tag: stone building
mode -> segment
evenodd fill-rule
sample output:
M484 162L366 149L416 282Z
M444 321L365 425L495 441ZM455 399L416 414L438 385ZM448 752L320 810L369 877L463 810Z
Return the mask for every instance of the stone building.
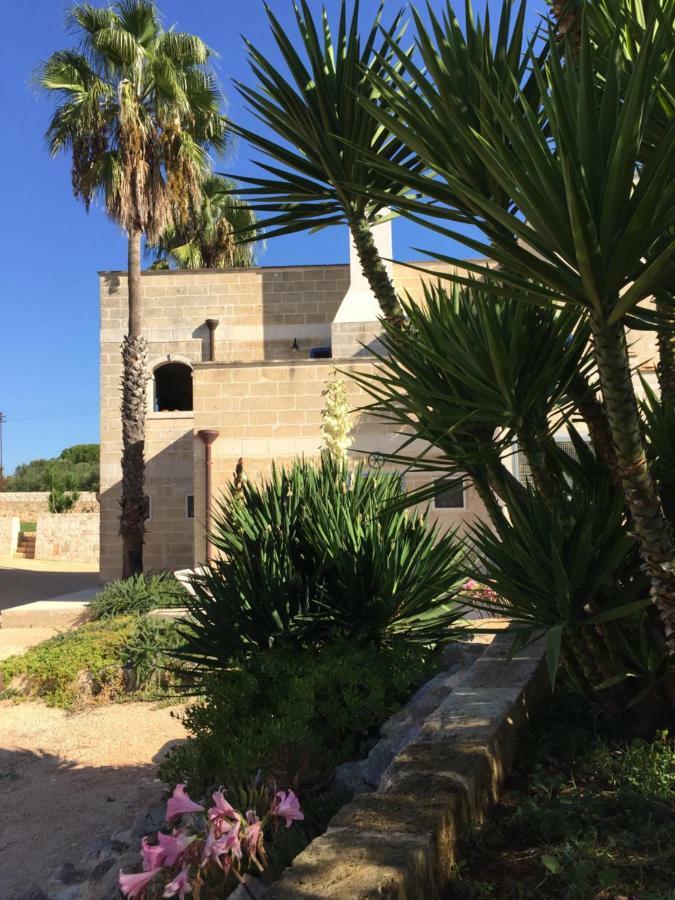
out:
M146 453L146 493L151 498L145 550L145 569L180 569L204 561L207 550L205 536L207 458L210 454L211 496L217 499L219 491L231 478L238 458L243 457L249 478L269 469L271 462L287 463L296 455L313 456L319 454L322 392L335 367L345 372L371 366L367 347L376 344L379 309L364 279L352 248L350 264L191 271L156 271L143 273L143 332L148 342L148 361L152 378L147 390ZM120 577L122 556L118 528L121 468L120 380L121 374L120 344L127 327L127 281L125 272L104 272L100 273L101 341L101 579ZM372 454L396 448L402 439L380 421L355 411L353 454L372 459ZM471 486L438 499L431 516L449 525L472 520L484 510ZM392 265L396 289L420 297L421 273L401 265ZM391 257L391 225L378 225L377 240L384 257ZM368 402L368 397L353 381L347 380L353 410ZM649 362L653 349L651 345L639 348L643 364ZM424 482L425 475L406 476L409 488ZM440 272L445 266L425 263L426 268ZM511 459L517 473L517 457Z

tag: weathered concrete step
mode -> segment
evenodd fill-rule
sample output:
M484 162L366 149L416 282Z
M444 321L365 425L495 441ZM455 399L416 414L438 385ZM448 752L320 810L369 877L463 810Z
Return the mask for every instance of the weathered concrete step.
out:
M4 610L0 616L0 628L22 628L45 627L62 629L76 626L88 621L90 617L88 609L89 603L93 596L100 591L100 587L91 587L80 591L46 600L37 601Z

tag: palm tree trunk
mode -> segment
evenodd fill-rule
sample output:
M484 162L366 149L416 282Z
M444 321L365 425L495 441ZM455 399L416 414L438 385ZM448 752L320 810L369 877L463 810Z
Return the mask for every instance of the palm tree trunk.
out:
M657 333L659 356L657 367L657 374L662 398L675 405L675 331L668 328L658 328ZM672 316L673 302L673 297L663 290L656 294L656 311L668 317Z
M577 372L570 381L567 391L577 410L585 422L588 429L590 441L597 458L604 462L617 482L619 481L616 456L608 423L606 410L603 403L599 401L591 387L581 373Z
M669 654L675 656L675 579L673 571L675 547L669 525L663 513L657 491L649 470L641 430L638 409L632 381L625 331L622 324L607 325L592 317L591 322L595 358L615 449L623 488L640 545L641 554L651 576L651 595L663 627Z
M374 240L371 226L365 218L361 217L350 220L350 230L363 272L379 304L384 316L389 320L395 322L403 322L403 313L392 282L381 258Z
M141 247L141 231L136 229L128 238L128 276L129 314L128 333L124 338L122 346L123 371L121 408L123 445L122 462L122 486L120 532L123 542L123 578L143 571L144 523L148 513L148 505L144 490L145 465L144 458L147 370L147 354L145 338L141 335L142 319L142 296L140 259Z

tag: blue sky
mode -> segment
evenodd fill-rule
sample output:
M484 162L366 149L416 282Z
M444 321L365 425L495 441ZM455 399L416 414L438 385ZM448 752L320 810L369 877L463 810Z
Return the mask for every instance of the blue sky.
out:
M98 270L125 268L126 246L123 234L96 207L88 214L72 196L68 158L49 159L43 138L52 106L30 83L35 66L54 51L72 44L62 22L70 3L65 0L33 0L4 8L5 51L0 62L0 103L5 111L4 137L0 150L3 214L0 218L0 408L8 417L3 431L5 474L9 474L18 463L58 454L66 445L98 441ZM251 123L231 85L231 77L249 80L241 33L275 57L261 0L234 3L229 0L162 0L159 4L164 23L198 34L218 53L217 71L228 100L228 115L245 124ZM346 261L348 254L347 233L333 229L314 236L302 235L272 240L259 262L264 265ZM394 225L395 256L400 259L412 258L411 246L433 246L415 227L397 220ZM242 174L252 171L247 146L236 143L221 168ZM291 0L270 0L273 11L292 28ZM375 7L375 0L362 0L363 19L367 23ZM533 26L537 11L545 8L544 0L531 0L530 21ZM326 0L329 11L337 10L338 0ZM386 0L386 9L395 12L399 4ZM490 0L494 12L502 3Z

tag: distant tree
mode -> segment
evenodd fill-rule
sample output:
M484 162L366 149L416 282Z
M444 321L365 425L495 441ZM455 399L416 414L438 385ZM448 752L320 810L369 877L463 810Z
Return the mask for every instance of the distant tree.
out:
M63 450L59 458L73 464L86 463L99 465L100 445L92 443L90 444L82 444L74 445Z
M201 182L201 200L191 203L190 215L182 220L176 216L175 221L154 246L147 246L148 254L155 260L152 267L156 269L174 267L182 269L249 267L254 264L254 240L257 235L257 217L248 204L234 194L235 183L221 175L211 174Z
M48 460L42 458L17 466L14 474L6 478L1 488L3 492L51 491L54 481L67 490L98 492L100 486L99 465L99 444L82 444L67 448L57 457Z

